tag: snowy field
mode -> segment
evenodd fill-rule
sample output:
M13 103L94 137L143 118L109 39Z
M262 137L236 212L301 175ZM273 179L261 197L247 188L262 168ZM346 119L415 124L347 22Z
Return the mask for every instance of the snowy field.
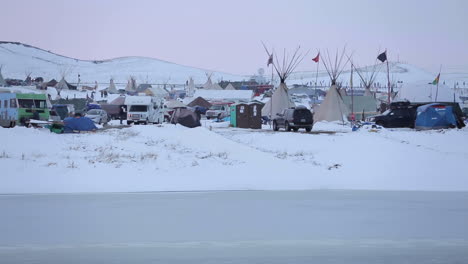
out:
M400 264L427 263L440 264L468 262L468 228L468 194L459 192L422 192L342 191L321 190L317 191L249 191L227 192L152 193L70 194L36 195L0 195L0 257L1 263L15 264L34 263L60 264L65 263L164 263L299 263L350 264L373 263Z
M35 129L20 127L9 129L0 128L0 165L2 169L0 193L49 193L96 192L179 191L212 190L289 190L322 189L405 190L468 191L468 177L464 167L468 161L468 151L466 144L468 137L468 129L457 130L417 131L408 129L382 130L374 133L366 129L351 133L350 128L333 124L316 124L313 131L327 130L338 131L333 134L318 134L274 132L269 129L257 130L228 128L226 123L205 122L203 127L192 129L167 124L160 126L135 126L119 129L108 129L89 134L54 134L45 129Z

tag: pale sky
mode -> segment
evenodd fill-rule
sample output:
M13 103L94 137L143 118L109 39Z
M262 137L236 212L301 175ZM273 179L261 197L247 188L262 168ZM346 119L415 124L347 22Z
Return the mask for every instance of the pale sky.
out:
M184 1L180 0L79 0L74 1L60 0L1 0L2 10L0 40L17 41L39 47L63 55L80 59L100 60L124 56L147 56L186 65L238 74L250 74L266 64L267 58L260 41L278 51L284 48L291 50L300 45L306 50L311 50L309 56L300 66L300 70L315 70L315 65L310 60L319 49L332 51L347 45L349 53L354 52L354 59L360 66L373 63L378 51L387 48L389 59L407 62L435 72L441 64L448 66L468 65L468 0L429 0L425 1L397 0L386 1L372 0L315 1L299 0L278 1L272 0L237 0L233 1L211 0Z

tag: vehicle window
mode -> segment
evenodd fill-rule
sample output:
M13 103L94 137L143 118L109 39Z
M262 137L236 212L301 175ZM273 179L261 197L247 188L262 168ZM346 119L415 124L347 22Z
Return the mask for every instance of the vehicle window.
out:
M4 108L8 108L8 100L4 100Z
M45 100L34 100L35 106L37 108L47 108L47 104Z
M147 112L147 106L145 105L133 105L131 106L129 111L132 112Z
M17 108L17 104L16 99L12 98L11 100L10 98L10 107L13 108Z
M222 105L214 105L209 108L212 110L224 110L224 109Z
M20 108L33 108L35 107L34 100L30 99L18 99L18 101Z
M409 116L409 111L406 109L396 109L392 111L392 114L398 116Z
M387 115L390 114L391 110L389 109L385 111L381 114L383 115Z
M91 110L87 112L87 114L92 115L99 115L99 111L95 110Z

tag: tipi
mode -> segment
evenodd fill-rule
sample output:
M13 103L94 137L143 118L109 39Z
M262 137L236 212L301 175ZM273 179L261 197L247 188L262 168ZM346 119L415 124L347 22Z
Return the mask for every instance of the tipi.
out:
M295 105L290 98L287 87L285 81L295 69L305 56L299 53L300 48L298 47L295 51L293 55L289 61L285 51L283 55L282 63L280 63L277 57L275 62L271 59L271 63L273 66L280 79L280 85L273 93L270 100L263 106L262 111L262 116L268 116L271 118L273 118L287 108L294 107ZM264 46L267 53L270 59L273 58L273 53L268 52L265 46Z
M365 88L364 95L365 96L374 96L373 92L371 91L371 87L372 87L382 64L378 64L376 63L372 66L366 67L364 68L354 67Z
M195 86L194 81L192 77L190 77L187 87L187 91L186 92L188 97L192 97L195 92Z
M327 57L322 60L324 66L329 76L331 81L331 85L324 100L320 105L318 109L314 115L314 123L321 121L340 121L344 122L347 118L349 111L348 107L344 103L340 94L337 87L337 80L340 75L344 69L349 60L343 63L343 59L345 54L345 50L344 48L341 55L338 59L338 52L337 52L333 63L330 55L327 50Z
M55 88L60 91L65 90L69 90L69 87L65 79L65 77L63 74L62 77L60 81L56 84Z
M7 84L4 78L3 79L2 71L3 65L0 65L0 86L7 86Z
M225 90L236 90L234 86L230 83L226 86Z
M221 86L217 83L214 83L212 86L211 90L223 90Z
M207 79L206 83L203 85L203 89L207 89L208 90L213 89L213 84L211 78L212 74L210 74L206 73Z
M108 93L113 94L118 94L119 92L116 87L114 81L112 77L110 80L110 86L106 89L108 89Z
M127 84L125 88L125 91L130 92L135 92L137 89L136 81L134 77L130 77L130 79L129 79Z

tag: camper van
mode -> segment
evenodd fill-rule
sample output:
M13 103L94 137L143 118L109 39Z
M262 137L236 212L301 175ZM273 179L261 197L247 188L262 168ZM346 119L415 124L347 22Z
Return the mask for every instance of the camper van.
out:
M25 125L30 119L49 120L50 114L48 107L47 96L43 94L15 93L0 93L0 126L5 127L13 127L18 124Z
M157 97L145 96L127 96L125 100L125 104L127 105L127 124L133 124L131 123L140 124L146 124L150 123L159 124L163 122L164 118L164 106L162 98Z

